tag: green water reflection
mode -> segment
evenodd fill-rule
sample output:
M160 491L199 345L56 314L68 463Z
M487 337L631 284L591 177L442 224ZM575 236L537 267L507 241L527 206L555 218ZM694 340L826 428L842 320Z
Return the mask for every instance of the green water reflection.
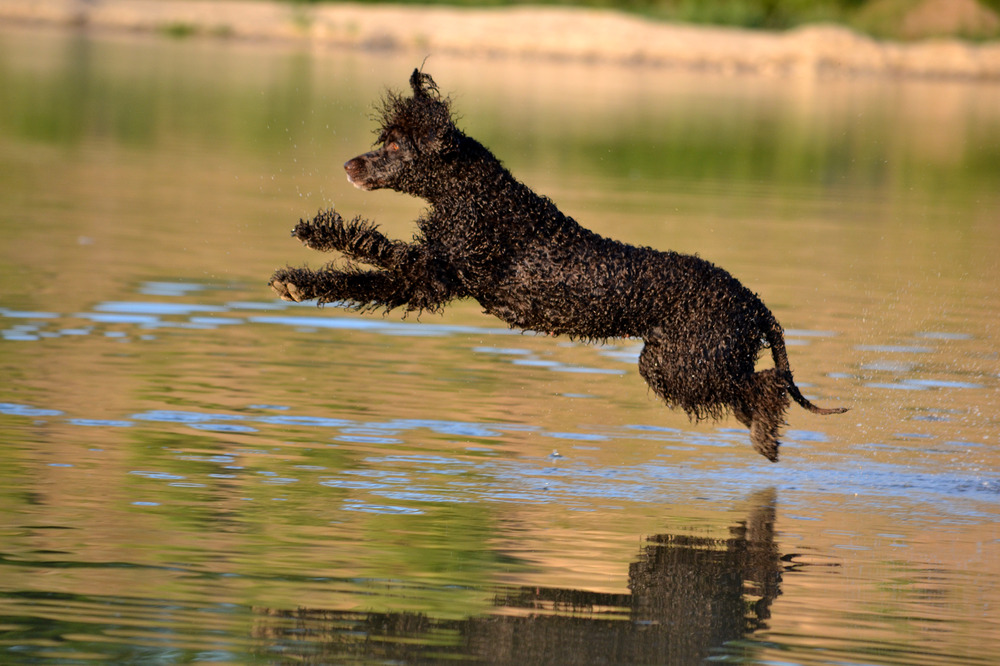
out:
M506 75L489 88L463 86L472 71L451 78L470 129L526 168L560 168L612 181L654 179L747 183L776 182L789 186L848 188L886 196L918 190L958 205L977 192L991 193L1000 176L998 90L965 82L820 79L728 79L652 70L635 72L605 72L565 105L580 105L565 123L556 111L560 99L545 100L538 79L551 73L529 73L523 90ZM296 144L314 143L319 153L367 132L366 111L404 58L385 58L374 67L358 54L336 53L321 61L308 52L263 53L249 45L138 40L94 40L84 34L55 36L4 33L4 57L0 72L6 98L0 116L5 134L66 148L96 137L138 150L176 141L247 153L266 159ZM503 104L515 91L529 98L518 104ZM542 117L537 114L539 104L552 105ZM441 69L452 70L457 66L446 60Z

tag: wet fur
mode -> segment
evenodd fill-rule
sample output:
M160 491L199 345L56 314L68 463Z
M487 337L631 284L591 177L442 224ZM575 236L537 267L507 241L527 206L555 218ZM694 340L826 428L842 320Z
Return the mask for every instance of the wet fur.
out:
M391 240L360 218L347 222L331 209L297 225L292 234L311 249L341 252L349 262L320 269L286 268L276 271L269 284L284 300L318 300L320 304L334 302L363 310L404 308L409 311L438 311L455 298L475 298L487 312L518 328L593 340L635 336L646 341L639 360L640 375L669 406L682 408L692 419L719 418L730 412L749 429L754 449L772 461L778 460L778 437L790 396L807 409L820 414L841 413L846 409L820 409L805 399L794 384L785 349L782 328L759 298L724 270L698 257L625 244L587 230L514 178L487 149L454 126L448 99L443 99L430 76L415 70L410 81L412 96L389 93L383 101L377 148L344 164L350 181L364 190L386 188L424 198L431 206L417 221L419 232L411 243ZM755 362L763 348L770 346L776 367L755 373Z

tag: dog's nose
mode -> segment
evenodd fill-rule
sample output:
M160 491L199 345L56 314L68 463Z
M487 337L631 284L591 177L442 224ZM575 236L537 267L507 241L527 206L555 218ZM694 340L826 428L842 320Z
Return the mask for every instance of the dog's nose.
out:
M359 156L351 159L344 163L344 169L350 174L356 174L364 172L367 167L367 163L365 159L366 156Z
M367 182L369 174L367 172L365 161L360 158L353 158L344 164L345 169L348 181L360 189L371 189L371 185Z

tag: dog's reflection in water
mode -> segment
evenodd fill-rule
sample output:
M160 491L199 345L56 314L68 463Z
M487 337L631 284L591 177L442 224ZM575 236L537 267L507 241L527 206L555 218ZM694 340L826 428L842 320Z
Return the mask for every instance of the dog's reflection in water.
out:
M728 643L745 637L766 626L773 600L780 594L782 559L774 542L775 492L769 489L751 496L746 516L731 526L728 538L699 537L692 532L662 534L651 537L629 569L629 594L612 594L561 588L530 587L503 589L494 597L495 613L458 620L442 620L420 613L365 613L302 608L294 610L258 609L254 635L282 654L332 663L348 657L422 663L446 658L475 660L504 664L695 664L708 657Z

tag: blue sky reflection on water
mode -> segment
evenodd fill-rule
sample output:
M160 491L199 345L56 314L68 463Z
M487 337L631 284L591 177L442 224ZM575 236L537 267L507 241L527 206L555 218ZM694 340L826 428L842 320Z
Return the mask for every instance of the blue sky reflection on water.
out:
M681 476L688 482L711 487L728 497L741 487L769 480L769 468L750 473L739 466L723 470L709 468L700 473L668 464L646 460L633 469L593 467L586 452L588 442L611 448L618 441L640 440L667 451L741 446L747 434L743 428L707 427L680 430L648 424L624 424L620 426L589 426L586 431L550 431L538 425L398 418L380 422L297 414L290 405L250 405L244 414L162 409L123 415L117 419L90 419L32 405L0 404L0 415L55 419L74 426L116 428L169 426L223 434L260 433L270 438L276 428L331 430L311 436L318 445L335 446L340 442L387 446L438 434L458 443L470 437L481 443L502 439L506 432L529 433L536 441L548 437L554 449L562 448L558 467L536 469L537 461L529 461L526 469L517 461L500 464L495 460L474 463L479 473L504 480L545 478L546 501L570 501L574 496L608 500L618 497L645 502L677 501L656 492L661 480ZM984 517L990 514L965 505L965 501L1000 503L1000 481L996 478L948 472L937 466L955 451L983 446L973 442L949 441L926 451L921 465L867 464L859 470L855 459L841 458L834 467L782 465L779 481L769 483L786 491L833 493L839 495L878 494L882 502L902 501L934 503L949 498L948 512ZM354 316L285 316L273 314L246 318L222 317L222 321L313 330L332 329L395 335L403 328L425 329L424 336L469 336L479 339L518 333L504 329L412 323ZM102 324L124 324L141 329L182 328L200 313L238 312L243 305L212 306L164 302L117 302L97 305L95 311L114 314ZM525 366L540 371L564 371L626 374L626 369L569 367L555 361L524 362L535 357L529 348L472 346L471 353L495 356L517 366ZM949 380L907 379L898 384L869 382L870 388L926 390L939 389L978 389L980 385ZM821 449L831 441L825 432L789 428L785 437L787 451L802 447ZM474 464L452 458L430 460L437 471ZM45 312L38 330L62 327L58 316ZM366 466L392 466L397 458L373 456L365 460ZM400 477L396 485L410 488L408 498L422 498L408 477ZM933 435L893 433L893 439L936 439ZM887 442L865 445L890 450L895 446ZM810 331L790 331L788 335L809 338ZM623 358L610 357L623 364L635 361L630 354ZM146 313L155 320L134 319L135 313ZM894 365L880 368L892 372L908 370ZM932 349L907 349L906 353L929 353ZM611 485L594 482L605 477L615 479ZM485 499L498 502L501 496L489 493ZM473 493L466 501L484 500ZM90 317L86 312L71 317ZM10 319L24 319L17 313ZM412 456L401 459L413 463Z

